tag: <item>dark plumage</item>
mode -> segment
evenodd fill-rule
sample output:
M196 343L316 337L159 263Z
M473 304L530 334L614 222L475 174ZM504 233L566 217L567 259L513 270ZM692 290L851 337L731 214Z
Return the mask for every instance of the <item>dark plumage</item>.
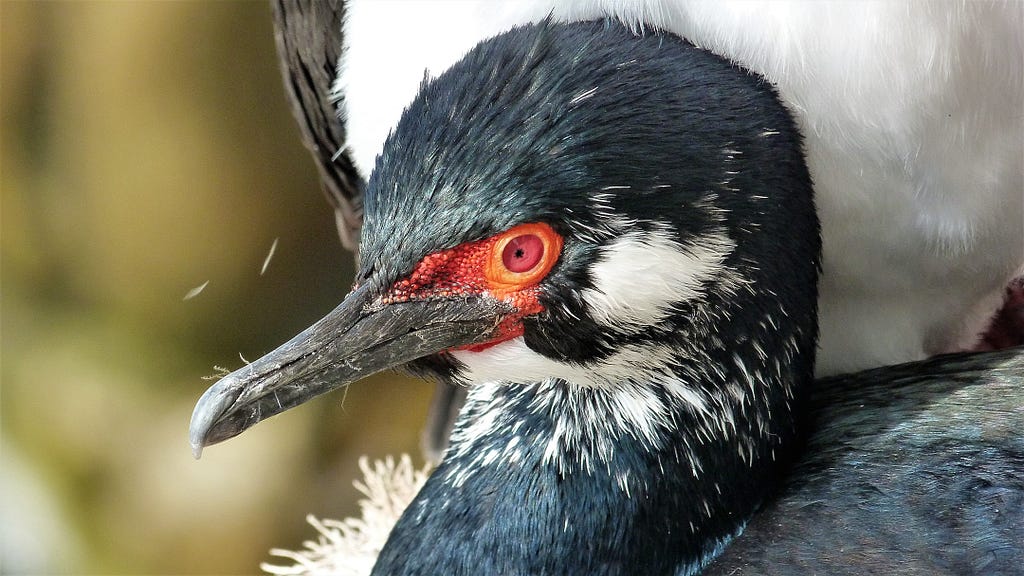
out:
M336 72L336 64L342 51L342 24L344 17L344 0L272 0L276 44L281 60L283 83L292 107L293 114L299 126L303 143L312 154L320 176L325 195L334 209L340 238L344 246L350 250L356 249L361 223L361 199L364 183L348 156L338 152L345 141L345 127L338 119L335 104L342 99L330 95Z
M989 353L952 355L917 363L883 368L816 381L810 403L810 437L780 493L755 516L744 532L706 572L711 575L798 574L1003 575L1024 573L1024 418L1024 347Z

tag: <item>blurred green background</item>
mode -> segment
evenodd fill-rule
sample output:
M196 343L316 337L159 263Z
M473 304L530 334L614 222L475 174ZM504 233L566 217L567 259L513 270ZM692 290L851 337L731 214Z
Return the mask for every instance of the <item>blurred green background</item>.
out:
M265 353L330 310L348 292L353 258L339 245L331 213L286 104L275 52L269 4L262 1L174 2L28 2L0 1L0 166L2 261L0 272L0 383L2 512L0 569L5 573L202 574L255 573L272 546L297 548L314 533L303 518L308 513L337 518L355 512L357 456L414 453L431 388L427 383L383 375L279 416L193 461L186 437L191 408L218 366L233 369ZM259 271L275 237L280 242L264 276ZM208 280L205 290L188 301L183 296Z

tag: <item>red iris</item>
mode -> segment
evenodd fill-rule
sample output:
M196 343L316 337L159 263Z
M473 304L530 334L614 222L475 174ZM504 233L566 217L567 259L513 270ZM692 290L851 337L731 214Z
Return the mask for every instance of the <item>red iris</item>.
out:
M521 273L529 271L540 262L544 254L544 242L537 236L533 234L524 234L511 239L504 248L502 254L502 261L504 265L510 272Z

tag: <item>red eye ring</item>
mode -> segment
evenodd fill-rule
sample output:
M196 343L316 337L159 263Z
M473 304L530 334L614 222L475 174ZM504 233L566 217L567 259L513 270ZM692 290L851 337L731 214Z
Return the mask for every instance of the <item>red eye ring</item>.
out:
M560 255L563 243L561 236L545 223L529 223L516 226L495 237L490 256L485 267L485 275L492 293L498 297L536 285L550 272Z

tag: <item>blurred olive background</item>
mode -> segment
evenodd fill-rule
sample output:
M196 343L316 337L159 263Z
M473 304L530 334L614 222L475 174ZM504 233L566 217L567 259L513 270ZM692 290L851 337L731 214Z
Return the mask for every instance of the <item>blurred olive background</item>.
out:
M430 392L429 384L382 375L280 416L192 460L186 434L192 407L218 366L233 369L265 353L330 310L348 292L353 259L338 243L331 213L286 104L275 52L269 5L262 1L156 2L28 2L0 1L0 147L2 238L0 361L2 424L2 559L3 573L203 574L255 573L272 546L296 548L314 534L303 518L308 513L338 518L355 512L357 456L414 452ZM275 237L280 242L264 276L261 267ZM188 301L183 296L208 280L205 290Z

